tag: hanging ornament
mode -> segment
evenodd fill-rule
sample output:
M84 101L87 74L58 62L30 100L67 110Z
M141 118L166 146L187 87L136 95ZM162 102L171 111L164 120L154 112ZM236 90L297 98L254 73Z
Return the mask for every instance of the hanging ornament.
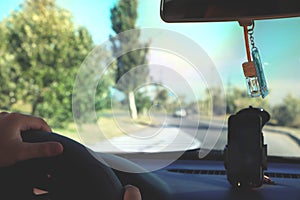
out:
M269 91L267 85L266 79L264 73L263 67L259 53L258 48L255 46L253 32L254 34L254 21L251 28L247 30L247 26L244 26L244 32L246 48L248 62L243 63L242 65L245 77L246 77L246 83L249 97L259 97L261 94L262 98L264 98L268 95ZM251 49L251 55L250 53L250 49L249 45L248 34L250 39L252 48ZM253 61L251 60L251 56L252 54Z

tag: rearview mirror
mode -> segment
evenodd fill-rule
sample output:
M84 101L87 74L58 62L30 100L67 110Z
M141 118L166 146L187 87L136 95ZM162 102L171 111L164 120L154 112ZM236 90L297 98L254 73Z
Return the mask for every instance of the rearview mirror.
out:
M256 20L259 19L267 19L276 18L293 17L300 16L300 5L299 0L247 0L249 1L241 0L174 0L161 0L161 18L166 22L199 22L222 21L238 21L246 19Z

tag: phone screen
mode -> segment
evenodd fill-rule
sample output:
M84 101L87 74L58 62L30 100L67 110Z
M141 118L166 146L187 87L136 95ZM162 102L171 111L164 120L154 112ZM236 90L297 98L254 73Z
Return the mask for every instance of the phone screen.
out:
M232 184L240 186L244 185L253 187L257 187L261 185L263 180L262 157L263 142L262 127L262 120L259 115L247 114L242 114L238 115L233 115L229 118L228 127L228 137L227 174L229 179Z

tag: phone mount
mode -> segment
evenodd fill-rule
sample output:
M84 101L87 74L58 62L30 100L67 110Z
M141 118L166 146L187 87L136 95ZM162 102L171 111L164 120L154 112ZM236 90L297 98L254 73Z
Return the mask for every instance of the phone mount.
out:
M269 121L270 117L269 113L262 109L258 108L254 108L251 106L248 108L240 110L237 114L230 116L228 122L228 143L225 148L224 155L225 153L225 166L227 174L227 178L233 188L252 188L259 187L263 184L264 176L263 171L267 169L267 145L264 144L264 140L262 130L263 126Z

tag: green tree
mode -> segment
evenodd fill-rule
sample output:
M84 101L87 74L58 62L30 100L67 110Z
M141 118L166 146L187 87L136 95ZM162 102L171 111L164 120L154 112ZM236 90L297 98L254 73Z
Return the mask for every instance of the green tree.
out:
M244 108L246 108L250 106L262 108L268 111L272 110L271 109L269 102L265 99L259 98L261 97L255 98L250 98L245 90L240 88L232 87L234 88L229 88L226 95L226 112L229 114L234 114L240 110Z
M298 117L300 114L300 100L291 95L289 95L285 97L282 103L277 105L272 108L272 117L275 121L276 119L277 124L281 126L293 126L300 127L299 117Z
M6 40L9 45L6 45L6 52L7 56L3 59L9 59L11 54L13 60L10 65L16 70L10 70L10 73L16 73L16 77L11 78L10 83L15 83L16 87L13 85L7 89L15 94L21 100L31 105L31 114L38 115L48 118L58 125L63 121L71 120L72 116L71 109L72 103L71 99L73 86L77 70L89 51L93 48L93 42L91 36L85 28L81 27L75 27L72 16L67 10L60 8L55 4L55 0L26 0L22 5L19 10L10 16L1 23L1 29L6 29Z
M199 110L203 113L207 113L209 115L214 114L219 115L224 114L225 106L225 100L223 96L222 97L222 92L221 88L217 87L213 87L211 88L206 90L206 95L205 100L201 102L201 101L199 102L201 106L200 107L206 110ZM209 110L210 108L211 110L211 111Z
M137 118L137 111L135 99L134 90L142 82L146 79L149 73L149 69L146 67L140 67L133 70L136 67L146 63L147 61L147 44L143 44L139 41L140 33L139 31L135 31L129 37L120 37L120 35L110 38L113 45L112 46L113 53L116 55L120 52L129 51L129 52L124 55L117 58L116 82L118 83L118 89L122 91L127 95L130 112L131 116L133 119ZM119 0L117 4L111 9L111 16L112 28L116 34L132 29L136 29L136 27L138 0ZM130 51L133 46L138 47L142 47L138 50Z
M167 90L164 88L159 86L157 89L155 98L154 98L157 105L161 106L168 110L172 109L174 107L176 106L170 106L175 103L173 102L169 102L169 94L168 90ZM178 103L177 101L176 103Z
M91 113L105 109L110 108L111 104L111 95L110 88L114 83L114 69L115 63L110 64L108 52L105 47L103 48L100 46L95 48L83 62L76 78L76 82L74 86L73 95L72 102L73 100L73 113L78 123L93 123L95 119L91 117Z
M167 106L166 105L168 101L169 97L168 91L165 89L159 89L157 92L155 99L157 102L159 104L163 106Z
M20 70L18 66L14 64L14 55L9 52L7 52L7 48L9 45L8 40L7 42L8 31L6 28L4 23L0 23L0 77L0 109L5 110L10 110L12 105L17 101L17 97L16 92L17 85L16 82L20 74Z
M151 105L152 107L152 102L149 96L145 95L146 94L142 91L139 91L135 92L136 101L136 105L138 113L142 113L145 114L145 111L150 109Z

